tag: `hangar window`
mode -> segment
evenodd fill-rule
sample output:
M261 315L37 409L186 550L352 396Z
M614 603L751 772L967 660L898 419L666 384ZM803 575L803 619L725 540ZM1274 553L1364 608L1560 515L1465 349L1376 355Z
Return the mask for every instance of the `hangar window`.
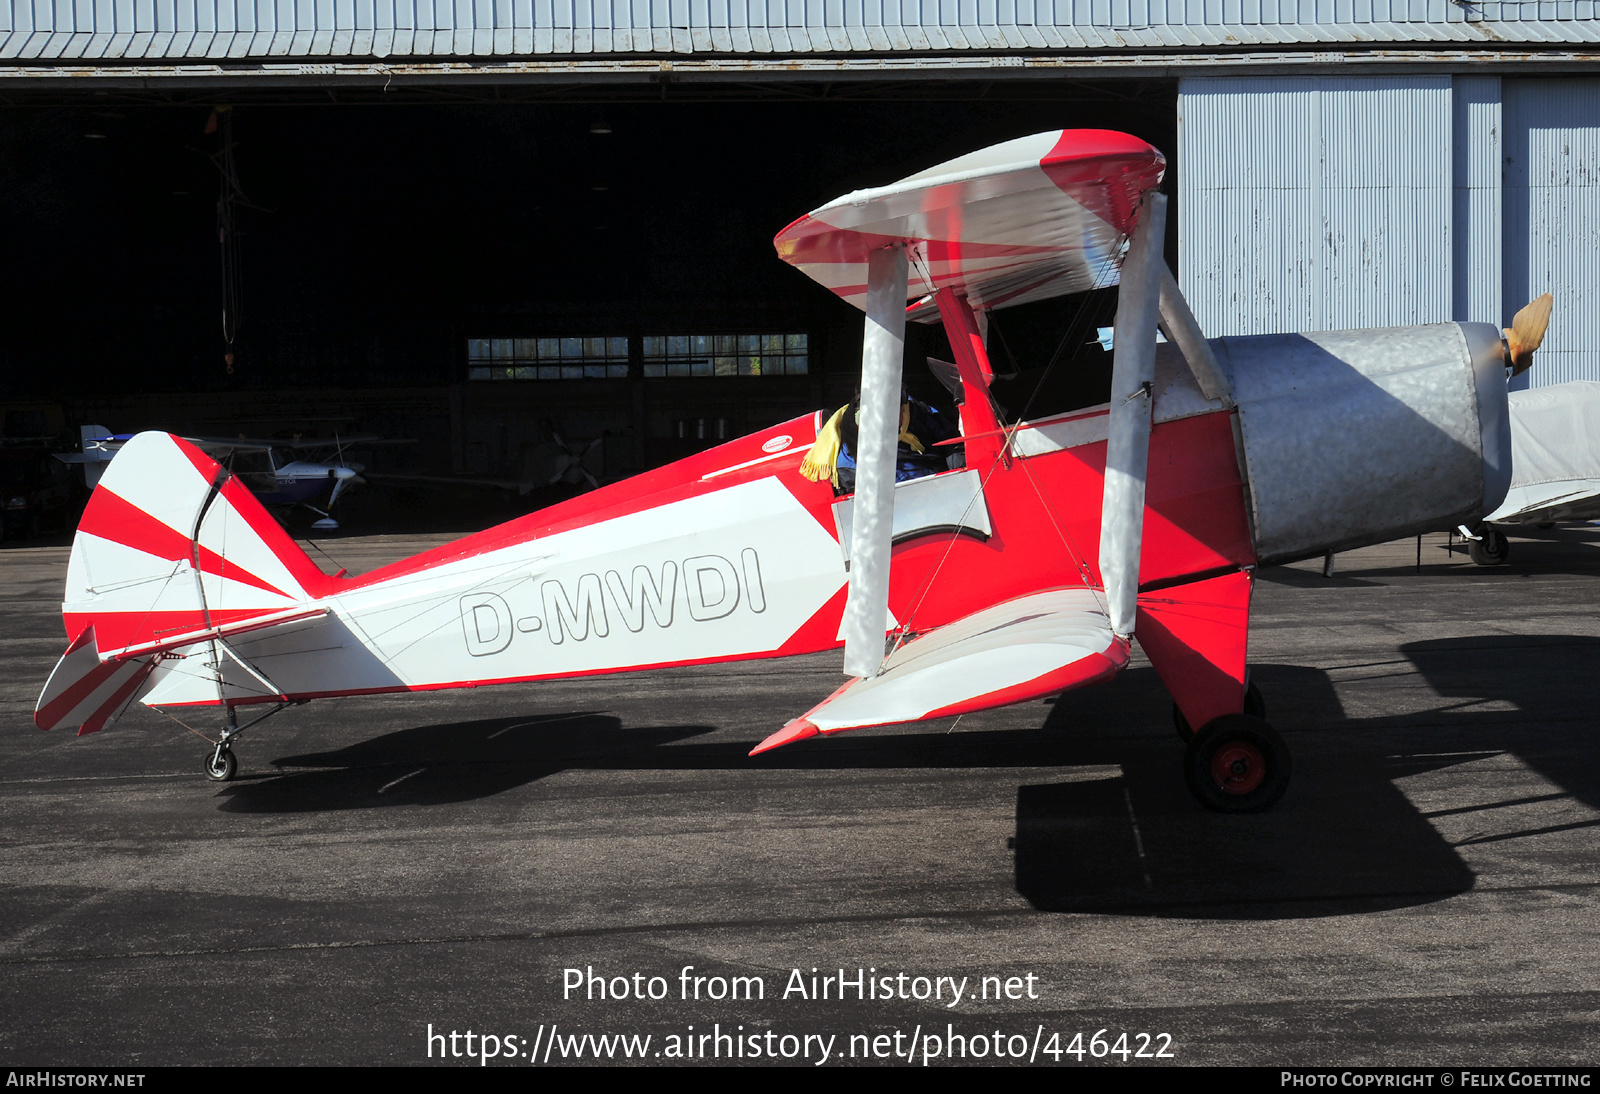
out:
M643 370L645 378L803 375L809 370L808 335L801 333L779 334L651 335L643 339Z
M468 377L472 380L558 380L626 378L628 374L628 338L616 336L592 337L468 338Z

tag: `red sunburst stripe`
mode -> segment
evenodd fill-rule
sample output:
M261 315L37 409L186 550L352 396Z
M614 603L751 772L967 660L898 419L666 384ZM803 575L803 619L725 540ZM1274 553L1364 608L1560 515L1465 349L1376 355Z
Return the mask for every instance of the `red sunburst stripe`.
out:
M77 735L81 736L101 730L135 690L150 674L155 666L155 660L144 663L119 687L113 695L86 719L79 729Z
M53 726L57 724L79 704L87 698L122 666L118 662L99 663L67 688L63 693L36 712L36 724Z
M94 635L93 621L73 638L63 656L65 657L73 653L93 639Z
M174 562L191 557L191 540L103 486L94 493L79 526L80 530ZM203 572L255 587L287 599L295 599L278 588L220 556L208 548L200 545L198 553L200 568Z
M219 469L220 464L195 446L185 442L180 438L168 435L182 454L190 461L205 481L209 484L213 482Z
M780 234L778 244L780 257L794 266L813 263L852 264L864 262L872 250L902 242L907 238L835 226L821 220L815 220L802 231L790 237ZM929 262L1006 258L1035 258L1078 249L1064 246L952 240L924 240L924 255Z
M310 596L319 597L330 593L339 583L319 569L267 512L245 484L236 476L231 476L222 486L220 494L233 508L235 514L245 521L291 575Z

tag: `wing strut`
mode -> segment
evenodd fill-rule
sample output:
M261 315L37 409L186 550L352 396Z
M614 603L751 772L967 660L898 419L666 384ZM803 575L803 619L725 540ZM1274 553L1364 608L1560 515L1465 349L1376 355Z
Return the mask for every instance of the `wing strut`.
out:
M1129 251L1123 263L1118 308L1115 321L1115 344L1100 546L1100 568L1106 592L1109 619L1114 634L1125 639L1134 634L1152 403L1156 325L1163 267L1161 248L1165 227L1166 197L1153 189L1145 194Z
M1005 458L1005 445L989 392L989 385L993 377L979 323L981 312L975 312L967 299L948 288L941 288L936 295L938 309L953 351L964 388L965 398L959 410L961 429L966 445L968 466L986 466L995 460Z
M1230 385L1169 268L1163 260L1160 264L1160 285L1159 302L1160 324L1168 339L1177 344L1206 399L1220 400L1230 407L1234 405Z
M868 287L863 349L859 438L851 542L849 592L841 628L845 641L844 674L857 677L873 677L883 662L887 629L893 508L908 276L907 252L902 244L871 251L868 263Z

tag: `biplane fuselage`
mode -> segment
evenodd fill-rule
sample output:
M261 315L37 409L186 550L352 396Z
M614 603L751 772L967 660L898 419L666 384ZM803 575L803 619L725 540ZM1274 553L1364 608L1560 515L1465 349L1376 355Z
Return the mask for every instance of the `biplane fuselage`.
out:
M822 651L837 647L848 579L846 527L851 498L800 475L800 463L825 415L821 410L355 578L324 575L231 478L212 505L218 540L236 545L226 562L200 566L211 623L265 681L226 657L219 659L229 705L480 685ZM911 520L895 532L890 607L896 630L909 637L943 627L984 607L1053 588L1095 588L1108 411L1100 406L1031 422L1005 438L990 434L965 441L973 466L898 484L896 504ZM1252 551L1229 413L1213 412L1155 426L1141 582L1157 614L1184 582L1207 578L1207 601L1232 616L1225 660L1242 677ZM70 641L93 629L99 655L128 660L157 655L145 703L166 707L218 704L215 662L196 637L207 625L192 601L187 543L121 501L114 472L80 524L81 534L164 560L174 606L147 605L148 583L89 591L94 563L77 552L69 585L86 593L63 606ZM161 458L200 491L213 475L211 460L179 439L151 433L138 441L143 459ZM1194 724L1203 724L1229 701L1203 685L1183 706ZM1116 671L1127 652L1112 645L1104 661L1082 668L1082 682Z

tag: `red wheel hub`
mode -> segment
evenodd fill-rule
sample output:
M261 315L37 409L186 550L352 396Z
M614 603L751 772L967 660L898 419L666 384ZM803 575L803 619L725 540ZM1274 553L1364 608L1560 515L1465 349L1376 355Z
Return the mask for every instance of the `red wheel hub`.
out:
M1212 777L1223 792L1234 795L1243 795L1251 793L1263 783L1266 775L1266 763L1261 751L1253 745L1237 741L1224 744L1214 753L1210 767Z

